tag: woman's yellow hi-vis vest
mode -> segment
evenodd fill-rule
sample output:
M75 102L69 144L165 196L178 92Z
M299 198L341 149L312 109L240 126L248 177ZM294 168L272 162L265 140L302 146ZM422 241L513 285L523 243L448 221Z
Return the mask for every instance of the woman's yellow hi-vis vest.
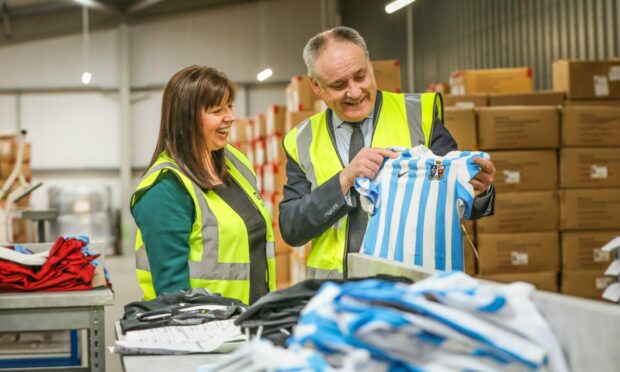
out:
M136 195L150 188L157 180L161 172L166 171L173 172L185 187L194 202L196 218L192 226L189 244L190 250L188 263L191 288L205 288L214 293L219 293L224 296L239 299L248 305L250 293L250 253L246 224L238 214L214 192L209 190L205 192L182 173L176 163L166 153L162 153L145 175L134 192L131 202L132 208L137 199ZM255 174L249 160L238 150L231 145L226 145L226 164L230 175L246 193L266 221L266 251L268 273L266 273L269 289L275 290L275 263L274 240L271 218L257 191ZM141 233L138 229L135 246L137 277L145 299L149 300L156 297L146 251Z
M382 91L382 100L376 120L371 146L382 148L393 146L409 148L422 144L429 147L432 134L433 124L436 118L443 119L443 107L441 97L438 93L406 94L399 94ZM343 169L338 153L330 137L325 110L301 123L285 136L284 145L286 151L305 173L307 179L311 184L313 190L334 176ZM312 240L312 248L307 259L307 277L312 278L342 278L344 255L347 239L347 215L330 228Z

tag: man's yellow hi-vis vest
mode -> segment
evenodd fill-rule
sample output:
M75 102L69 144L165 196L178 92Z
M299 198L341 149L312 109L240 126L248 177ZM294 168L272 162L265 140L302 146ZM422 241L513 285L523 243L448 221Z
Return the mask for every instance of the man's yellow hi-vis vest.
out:
M438 93L406 94L399 94L382 91L382 100L375 123L371 147L384 148L395 146L409 148L422 144L429 147L434 123L437 118L443 120L443 107L441 97ZM301 123L287 134L284 139L285 150L304 172L313 190L334 176L344 168L327 127L326 111L322 111ZM344 255L347 239L347 216L312 240L312 248L307 259L307 277L312 278L342 278Z

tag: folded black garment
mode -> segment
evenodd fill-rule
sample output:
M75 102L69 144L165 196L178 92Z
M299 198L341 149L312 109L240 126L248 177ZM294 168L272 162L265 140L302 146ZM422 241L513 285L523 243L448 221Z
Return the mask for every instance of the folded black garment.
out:
M135 301L124 306L125 313L120 322L123 335L128 331L180 325L194 325L208 322L212 320L221 320L230 319L243 313L247 308L240 300L212 294L202 288L196 288L185 291L179 291L162 295L150 301ZM201 305L218 305L217 308L200 308Z

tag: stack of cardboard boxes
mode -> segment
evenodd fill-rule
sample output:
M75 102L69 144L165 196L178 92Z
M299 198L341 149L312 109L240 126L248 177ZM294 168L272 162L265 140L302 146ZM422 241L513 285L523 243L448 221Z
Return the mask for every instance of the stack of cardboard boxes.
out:
M604 289L615 279L603 275L612 258L608 252L603 252L599 249L617 235L620 228L620 100L620 61L556 61L553 66L554 89L567 91L567 103L562 114L560 161L560 196L562 243L562 292L571 295L600 299Z
M0 136L0 187L3 187L10 175L16 167L16 161L18 146L15 134L4 134ZM11 239L13 242L22 243L34 240L34 236L33 225L28 221L21 219L14 219L12 222L12 229L13 235ZM31 152L31 147L30 143L26 143L24 149L23 160L21 166L21 171L27 181L31 181L32 175L30 166ZM16 203L12 208L27 208L30 204L30 195L27 195ZM15 180L11 187L5 194L4 199L13 191L21 186L19 180Z
M498 281L524 280L536 284L539 289L560 290L565 294L598 299L605 288L614 278L604 276L604 272L613 257L599 249L619 233L620 225L620 61L556 61L553 66L553 92L516 92L528 89L518 69L512 71L512 79L505 68L500 82L482 81L500 77L499 73L469 72L457 74L455 95L445 97L446 125L457 141L461 150L480 149L489 152L496 167L495 185L497 192L495 216L476 222L476 240L480 255L479 276ZM477 134L474 142L471 127L476 127ZM556 277L559 270L562 278L559 284ZM514 81L511 86L504 83Z
M523 280L536 284L539 289L557 291L558 287L557 277L560 259L559 236L559 216L557 192L557 149L559 145L559 109L555 106L512 106L494 106L478 109L478 131L480 148L489 153L496 167L495 187L497 192L494 217L477 221L477 239L480 256L479 271L481 277L504 282Z
M482 278L505 282L520 280L531 282L541 289L557 291L558 287L557 279L559 268L559 218L557 192L557 148L559 144L559 112L556 106L562 103L564 95L532 92L531 69L523 68L457 71L451 75L451 90L453 94L445 97L445 122L448 129L454 136L461 150L483 150L490 154L496 168L495 187L497 192L495 217L483 219L476 223L476 242L479 254L478 273Z

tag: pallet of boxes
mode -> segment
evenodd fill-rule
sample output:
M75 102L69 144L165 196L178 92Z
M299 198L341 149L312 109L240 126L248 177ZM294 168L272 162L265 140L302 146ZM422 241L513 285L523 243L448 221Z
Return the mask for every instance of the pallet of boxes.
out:
M18 145L15 134L0 134L0 187L4 186L11 173L15 169ZM34 241L34 229L31 222L23 219L13 219L12 224L12 230L13 236L9 238L13 242L22 243ZM30 165L31 153L31 147L30 143L25 143L24 152L21 168L22 173L28 182L31 182L32 176ZM28 208L30 204L30 193L12 205L12 210ZM15 180L11 187L7 192L1 203L6 203L6 198L9 194L20 186L19 180Z
M281 235L278 223L279 217L279 204L282 199L284 186L286 182L286 155L282 142L283 136L299 124L313 115L316 98L311 88L309 79L305 74L292 77L285 91L286 106L270 106L267 115L274 128L273 133L268 141L268 157L271 165L269 171L273 173L272 199L274 206L274 212L273 217L275 226L274 231L276 238L276 260L278 267L279 283L285 287L305 279L306 258L310 248L310 243L300 247L293 247L285 243Z
M446 110L446 124L449 130L454 133L458 143L460 134L450 122L450 111L455 111L463 117L467 117L468 127L474 119L477 124L477 144L480 150L488 152L496 168L495 184L496 192L495 215L476 222L476 242L479 255L478 274L481 278L502 282L525 281L533 284L540 290L557 291L560 265L557 151L559 144L559 106L563 101L563 94L547 92L532 92L531 69L521 68L459 71L451 77L451 91L456 94L446 99L448 106L453 104L458 108Z
M620 235L620 61L575 61L561 60L553 63L553 89L566 93L566 101L562 111L560 161L560 224L562 239L562 262L561 291L565 294L596 299L600 299L605 288L617 279L604 274L613 257L600 249L614 237Z

